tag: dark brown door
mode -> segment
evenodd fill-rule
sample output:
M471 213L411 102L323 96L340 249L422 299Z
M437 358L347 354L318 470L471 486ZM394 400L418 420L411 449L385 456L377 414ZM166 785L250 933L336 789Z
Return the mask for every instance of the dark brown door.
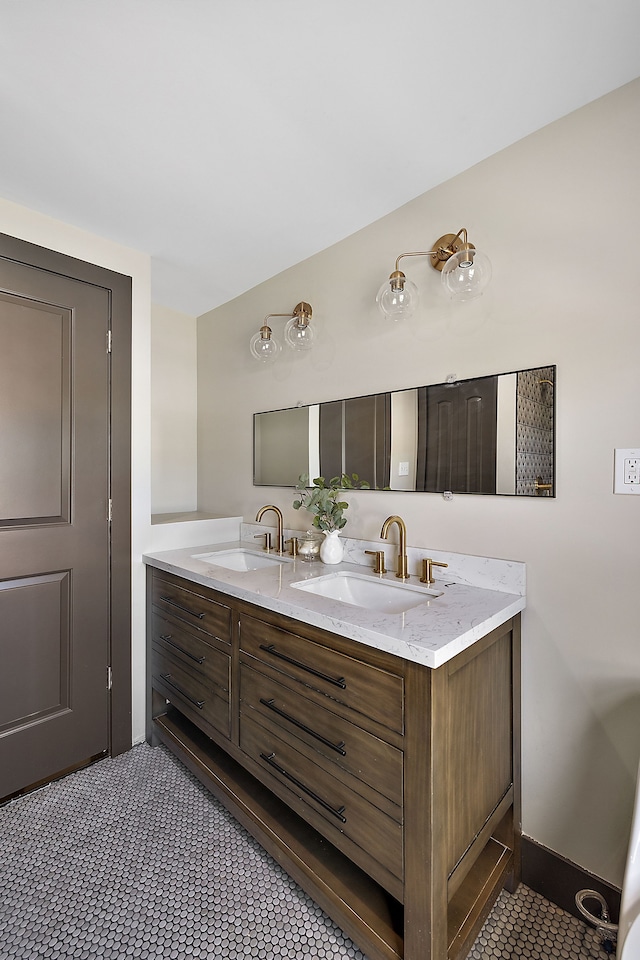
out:
M110 290L10 260L0 260L0 799L83 764L109 750L109 686L110 536L108 519L110 450L110 359L107 346L110 323Z

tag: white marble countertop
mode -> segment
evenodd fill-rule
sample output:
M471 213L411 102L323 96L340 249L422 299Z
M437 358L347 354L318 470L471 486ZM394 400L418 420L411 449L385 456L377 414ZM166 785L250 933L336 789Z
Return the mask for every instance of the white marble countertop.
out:
M284 563L253 571L237 572L215 565L213 557L205 560L193 556L238 548L259 552L253 540L247 540L147 553L143 559L147 564L272 611L432 668L437 668L525 608L524 564L423 550L422 555L449 562L450 569L436 568L433 589L443 595L433 598L425 591L425 602L402 613L382 613L323 597L292 587L292 583L340 571L348 571L401 584L392 571L380 577L373 574L370 567L347 561L333 565L288 558ZM372 547L367 542L351 540L345 555L353 557ZM420 558L414 549L410 555L410 571ZM420 586L418 577L413 574L408 584ZM492 581L502 589L488 588ZM475 578L482 586L471 583L477 570ZM507 583L514 592L506 592Z

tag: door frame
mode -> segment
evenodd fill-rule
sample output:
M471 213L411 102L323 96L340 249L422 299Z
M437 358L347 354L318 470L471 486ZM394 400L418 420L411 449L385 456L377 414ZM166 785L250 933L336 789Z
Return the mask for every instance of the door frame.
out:
M110 487L113 510L110 534L110 588L109 609L110 615L109 660L112 670L109 717L109 756L116 756L132 747L131 630L131 381L132 301L132 278L122 274L31 243L0 233L0 258L17 262L109 290L111 322L110 456Z

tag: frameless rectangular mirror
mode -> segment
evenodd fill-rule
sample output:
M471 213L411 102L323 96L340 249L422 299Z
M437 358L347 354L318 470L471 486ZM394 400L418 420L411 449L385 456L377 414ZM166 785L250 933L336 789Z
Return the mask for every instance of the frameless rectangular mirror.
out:
M555 445L555 364L519 371L254 414L254 485L295 486L301 474L329 478L343 473L356 474L376 490L465 493L555 497L554 461Z

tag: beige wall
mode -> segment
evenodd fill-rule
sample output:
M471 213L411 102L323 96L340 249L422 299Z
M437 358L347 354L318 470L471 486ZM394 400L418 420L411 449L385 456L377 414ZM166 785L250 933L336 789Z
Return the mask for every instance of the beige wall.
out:
M640 567L636 536L640 529L639 498L612 496L613 448L640 445L638 385L640 272L633 238L640 215L640 81L635 82L512 146L333 247L279 275L198 320L199 422L199 507L241 513L251 519L266 497L252 485L252 412L440 381L451 373L461 378L557 363L557 500L458 496L451 502L432 494L373 492L350 494L348 533L356 537L377 537L384 517L399 512L407 522L410 544L525 561L528 569L528 607L524 616L523 696L524 826L526 834L613 883L621 883L636 770L640 753L640 624L637 601ZM418 318L398 326L378 318L374 294L401 251L428 249L438 236L463 226L493 260L493 284L481 300L455 305L441 298L438 275L422 260L406 267L424 294ZM287 311L303 298L312 304L320 342L311 356L287 356L271 369L250 360L247 343L267 313ZM271 489L268 501L280 504L291 527L304 527L304 521L292 508L292 491Z
M151 514L161 514L197 510L197 400L196 319L171 309L153 304L151 312Z

